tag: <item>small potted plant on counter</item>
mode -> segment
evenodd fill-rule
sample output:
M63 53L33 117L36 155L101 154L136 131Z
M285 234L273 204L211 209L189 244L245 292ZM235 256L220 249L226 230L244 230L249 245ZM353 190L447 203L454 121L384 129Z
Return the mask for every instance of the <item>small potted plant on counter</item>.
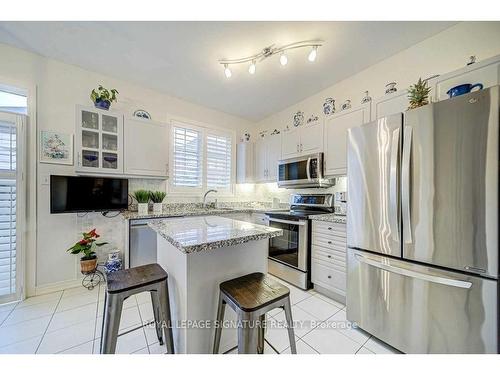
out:
M143 215L147 215L148 213L148 208L150 197L150 192L146 190L138 190L134 192L134 197L136 200L138 204L138 214L142 216Z
M92 101L94 102L95 107L101 109L108 110L112 102L116 102L116 96L119 92L115 89L108 90L101 85L99 85L97 89L93 89L90 96Z
M77 242L70 248L66 250L72 254L79 254L83 253L84 255L80 260L81 272L85 274L89 273L94 272L97 267L97 256L95 252L96 247L100 247L108 243L106 242L96 242L100 235L97 233L95 228L90 231L83 233L83 238Z
M161 191L154 191L156 192L151 191L150 194L150 198L153 203L153 213L158 215L162 213L163 209L162 203L166 195L166 193Z

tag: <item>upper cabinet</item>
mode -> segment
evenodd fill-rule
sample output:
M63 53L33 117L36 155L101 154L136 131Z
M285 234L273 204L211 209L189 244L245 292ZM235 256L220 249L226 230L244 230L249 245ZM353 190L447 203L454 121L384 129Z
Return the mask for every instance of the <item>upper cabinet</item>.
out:
M325 143L324 148L325 152L324 159L324 164L325 176L345 175L347 170L347 162L346 158L347 152L347 129L358 126L370 121L370 102L357 107L342 111L329 116L325 120Z
M321 121L315 121L315 122L292 128L283 130L282 147L282 158L289 158L306 154L310 154L320 152L323 150L323 125Z
M236 156L237 165L236 172L236 183L250 183L254 182L255 158L255 143L251 142L241 142L237 144L236 151L237 155ZM262 171L265 167L261 167Z
M163 178L168 178L168 164L169 130L166 124L139 118L128 118L124 120L123 114L94 108L77 106L76 115L76 141L75 150L76 160L75 169L76 173L84 174L119 175L126 177Z
M109 111L100 110L95 108L77 107L76 142L76 171L86 173L123 174L124 169L123 152L123 117L121 114Z
M125 157L124 174L129 175L148 177L168 178L168 172L169 128L167 124L145 119L135 118L126 118L124 124L124 152Z
M255 159L254 178L255 182L276 182L277 178L277 163L282 157L282 141L281 134L269 135L259 140L255 144Z
M405 112L408 108L409 103L407 90L402 90L394 93L388 94L385 95L372 101L372 110L371 119L374 120L390 115L398 113Z
M485 88L491 87L500 84L500 56L496 56L492 58L466 66L458 70L437 77L429 81L429 85L433 90L432 96L434 101L438 101L446 99L449 97L447 93L450 88L463 84L473 84L480 83Z

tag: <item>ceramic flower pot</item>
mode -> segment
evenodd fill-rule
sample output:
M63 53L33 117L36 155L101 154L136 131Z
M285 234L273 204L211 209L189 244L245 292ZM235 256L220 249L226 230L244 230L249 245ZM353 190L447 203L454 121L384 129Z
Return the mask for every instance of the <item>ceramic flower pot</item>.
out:
M92 256L94 257L85 258L87 257L82 257L80 261L81 268L81 272L84 274L90 273L94 272L97 267L97 256Z
M111 104L110 102L106 100L101 100L99 99L94 103L96 108L104 109L105 110L109 110L110 104Z
M156 214L162 214L162 210L163 204L161 203L153 203L153 213Z
M138 203L138 214L142 216L143 215L147 215L148 213L148 203Z

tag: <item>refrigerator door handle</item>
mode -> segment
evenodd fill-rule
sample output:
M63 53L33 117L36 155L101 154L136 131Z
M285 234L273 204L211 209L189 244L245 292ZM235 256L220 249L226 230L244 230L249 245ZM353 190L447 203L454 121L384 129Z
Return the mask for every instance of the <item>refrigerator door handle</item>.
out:
M410 201L410 165L412 137L412 126L404 126L404 133L402 163L402 167L401 171L402 175L401 192L402 210L403 232L404 243L411 244L412 242L411 222Z
M394 266L386 263L382 263L372 259L363 256L358 254L355 254L356 259L360 262L386 271L430 282L450 286L466 289L470 289L472 286L472 282L431 275L407 269Z
M389 188L389 221L392 237L394 241L399 241L399 225L398 202L398 166L399 152L400 136L400 132L399 128L393 131L392 136L390 156L390 172L389 179L390 177Z

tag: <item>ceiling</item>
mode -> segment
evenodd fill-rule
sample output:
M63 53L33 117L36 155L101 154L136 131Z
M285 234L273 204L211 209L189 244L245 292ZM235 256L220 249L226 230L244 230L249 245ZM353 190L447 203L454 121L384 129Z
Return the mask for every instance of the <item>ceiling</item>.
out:
M24 49L93 71L139 84L188 101L254 121L258 121L348 77L451 26L455 22L0 22L0 42ZM246 64L234 66L232 78L226 79L218 60L222 58L237 58L251 55L272 44L279 46L293 42L320 38L325 43L319 50L317 59L313 64L307 61L308 49L298 49L288 52L288 65L281 67L278 54L257 65L257 74L249 75Z

